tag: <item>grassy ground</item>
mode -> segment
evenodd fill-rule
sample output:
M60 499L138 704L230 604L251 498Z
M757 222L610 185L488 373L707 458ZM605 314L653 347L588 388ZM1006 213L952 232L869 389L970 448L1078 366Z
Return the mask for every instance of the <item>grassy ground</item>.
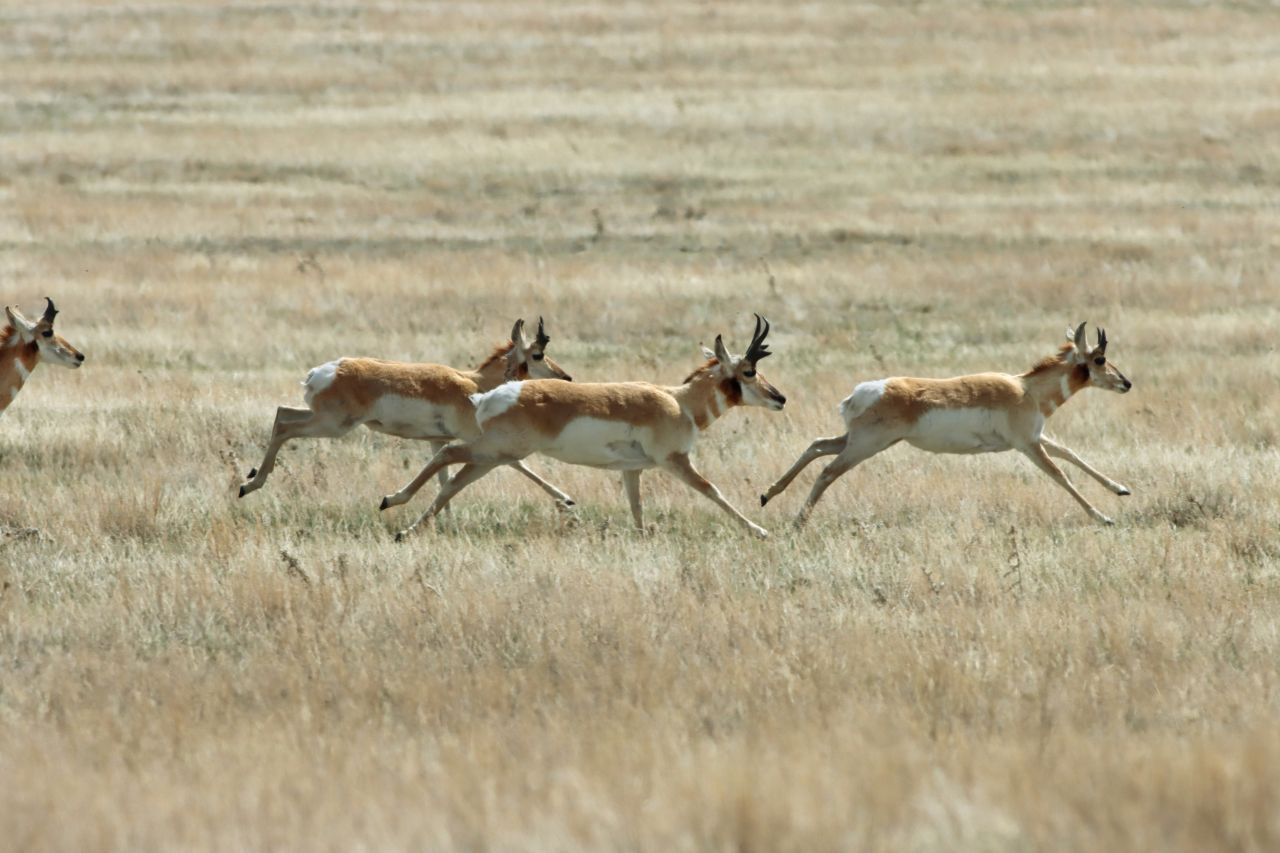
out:
M59 301L61 332L89 356L76 374L43 366L0 423L0 837L18 849L203 848L1085 849L1262 850L1280 847L1280 409L1275 266L1280 239L1280 26L1267 5L653 4L67 3L9 4L0 11L0 261L4 300L35 311L46 293ZM580 502L577 525L563 526L548 499L512 472L497 472L463 494L442 529L397 546L389 534L425 508L427 495L383 518L376 503L412 476L427 449L370 433L291 446L267 489L237 502L234 487L260 457L275 405L298 405L306 369L342 354L473 364L522 316L548 318L552 355L580 380L679 380L718 331L741 350L757 310L775 324L767 376L790 400L786 412L735 411L714 427L697 454L702 470L774 537L751 541L711 504L659 474L644 479L653 533L635 536L616 475L530 460ZM1085 393L1053 418L1053 433L1135 492L1123 500L1068 472L1117 526L1103 530L1021 457L934 457L895 447L833 486L802 535L787 529L814 473L760 511L755 498L814 437L839 432L834 406L862 378L1026 369L1080 319L1105 325L1132 394Z

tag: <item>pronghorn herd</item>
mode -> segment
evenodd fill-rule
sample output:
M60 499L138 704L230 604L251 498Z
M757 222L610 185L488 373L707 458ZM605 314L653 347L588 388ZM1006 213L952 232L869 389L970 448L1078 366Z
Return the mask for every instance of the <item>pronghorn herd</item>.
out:
M306 408L278 407L264 459L239 488L240 498L264 486L283 444L298 437L341 437L359 425L398 437L428 441L435 455L411 482L382 500L381 510L407 503L432 477L439 477L440 491L418 521L396 535L399 540L443 511L457 493L498 466L513 467L549 494L563 510L575 501L524 465L524 458L538 453L571 464L620 471L636 527L644 530L639 481L643 470L662 469L712 500L756 537L769 534L739 511L695 467L690 457L699 436L732 407L749 405L780 412L787 400L758 370L758 362L768 356L769 322L757 314L754 336L742 356L733 355L718 335L704 362L675 387L639 382L577 383L545 353L550 340L541 317L534 341L527 340L522 319L516 321L509 342L496 348L473 372L436 364L391 362L369 358L340 358L312 369L303 382ZM1090 386L1125 394L1133 385L1106 357L1107 337L1101 328L1091 348L1082 322L1059 350L1020 374L984 373L945 379L894 377L859 383L839 405L844 434L815 440L760 498L761 507L786 489L801 471L820 456L835 456L817 478L794 523L801 527L828 486L859 463L901 441L930 452L971 454L1019 450L1065 490L1097 521L1113 523L1077 490L1053 459L1069 461L1119 496L1131 491L1093 468L1071 450L1043 433L1047 419L1076 393ZM56 311L52 299L36 323L6 306L8 324L0 333L0 415L14 399L40 360L76 369L86 358L51 329ZM451 478L448 466L462 466Z

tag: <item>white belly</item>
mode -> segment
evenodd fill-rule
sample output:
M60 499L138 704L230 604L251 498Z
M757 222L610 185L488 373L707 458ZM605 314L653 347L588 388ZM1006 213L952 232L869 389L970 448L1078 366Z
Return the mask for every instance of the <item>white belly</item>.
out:
M460 426L457 422L457 413L454 407L436 405L423 400L395 395L387 395L378 399L370 408L364 422L372 430L411 439L454 438L459 436Z
M951 409L928 412L919 419L905 440L914 446L930 452L968 454L1006 451L1012 446L1008 438L1008 423L1005 413L979 409Z
M639 470L656 466L656 462L649 453L652 435L649 429L618 421L583 418L574 421L567 425L550 445L539 448L539 452L568 463L615 470Z

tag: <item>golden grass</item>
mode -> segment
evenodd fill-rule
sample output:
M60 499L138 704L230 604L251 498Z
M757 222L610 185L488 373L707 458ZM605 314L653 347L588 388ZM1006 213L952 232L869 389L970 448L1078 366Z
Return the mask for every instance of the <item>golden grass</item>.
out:
M46 292L59 302L61 332L89 356L79 373L41 367L0 425L0 837L17 850L155 848L1273 849L1280 845L1280 502L1276 132L1280 132L1280 30L1269 6L712 4L104 3L12 3L0 12L0 262L6 301L35 310ZM554 356L580 380L679 380L718 331L740 350L756 310L774 322L769 379L791 399L786 412L735 411L714 427L698 453L701 469L774 538L751 541L711 504L657 473L644 478L652 535L635 536L616 475L530 460L580 502L578 525L561 527L549 500L512 472L498 471L461 495L441 529L396 546L389 534L425 507L424 497L384 518L374 508L427 458L427 448L371 434L291 445L267 488L238 503L234 487L260 457L275 405L297 405L307 368L344 353L473 364L519 317L547 316ZM831 488L803 535L787 530L817 468L761 512L755 498L814 437L839 431L834 405L861 378L1025 369L1081 319L1106 325L1133 394L1086 393L1054 418L1055 434L1135 492L1122 500L1067 470L1117 526L1103 530L1021 457L943 458L895 448Z

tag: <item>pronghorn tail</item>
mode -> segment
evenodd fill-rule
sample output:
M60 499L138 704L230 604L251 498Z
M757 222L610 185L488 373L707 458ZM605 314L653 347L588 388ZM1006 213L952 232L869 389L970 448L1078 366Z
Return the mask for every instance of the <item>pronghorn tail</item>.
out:
M304 398L307 405L311 406L314 399L317 394L331 386L334 382L341 359L338 359L313 368L309 371L305 380L301 384L305 387Z
M855 387L852 393L839 404L839 411L846 424L850 424L875 404L884 394L887 380L875 380L861 383Z
M475 408L475 416L477 424L483 429L484 423L510 409L518 401L523 383L521 380L506 383L486 392L469 395L469 399Z

